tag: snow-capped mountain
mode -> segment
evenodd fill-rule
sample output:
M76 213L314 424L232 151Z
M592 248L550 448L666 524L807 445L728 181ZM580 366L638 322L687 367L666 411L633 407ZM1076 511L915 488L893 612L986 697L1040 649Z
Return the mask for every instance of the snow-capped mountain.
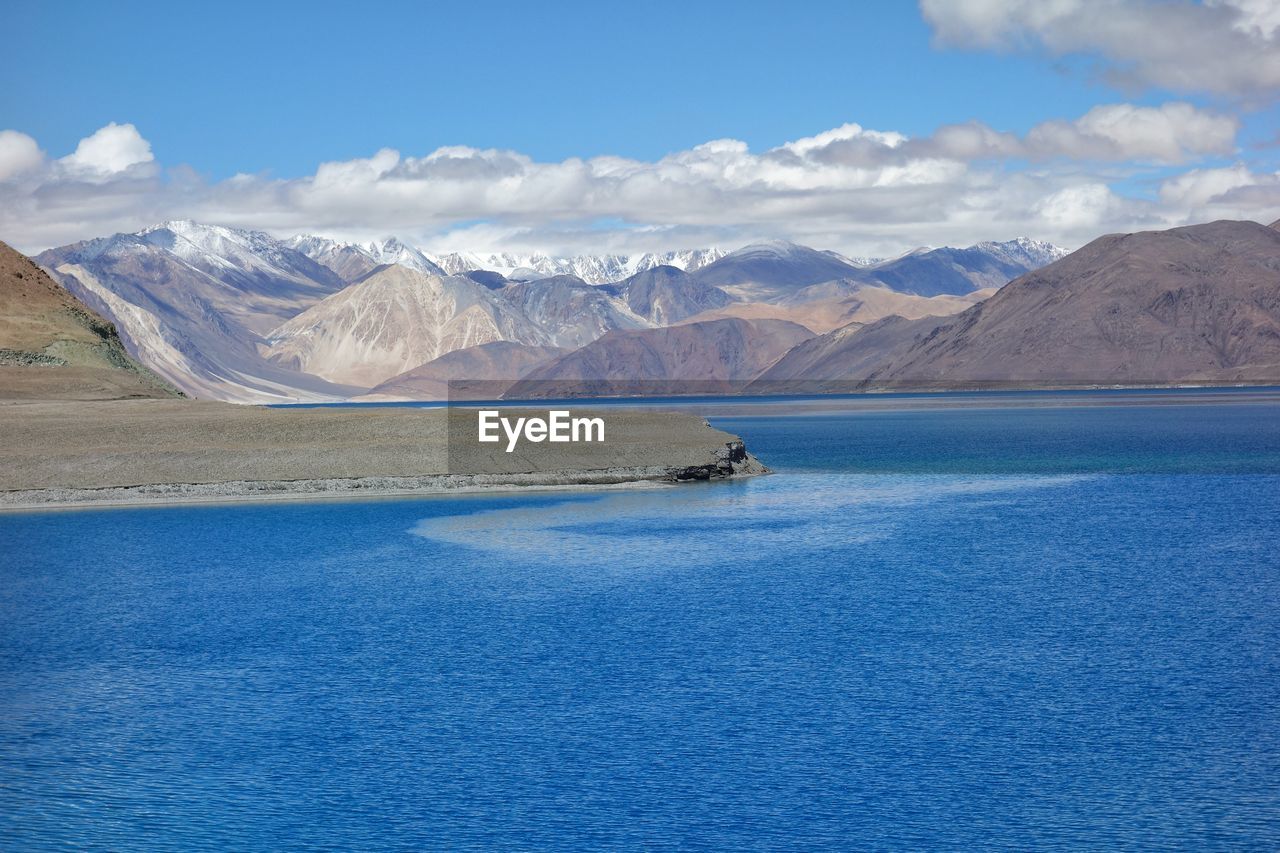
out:
M141 231L82 242L44 252L35 259L73 293L114 322L131 355L192 396L247 402L337 398L349 393L314 376L293 372L267 363L257 351L264 333L345 285L335 272L264 233L177 221L164 223Z
M283 242L289 246L331 269L346 281L351 282L361 278L378 266L386 264L397 264L426 273L440 275L448 274L424 253L394 237L363 243L349 243L311 235L298 235Z
M1023 237L1003 242L981 242L971 248L989 252L993 255L1005 259L1010 263L1024 266L1028 269L1036 269L1057 261L1069 254L1068 250L1047 242Z
M432 256L437 264L449 274L459 274L477 269L497 272L516 281L563 275L575 276L590 284L618 282L639 272L659 266L669 266L692 272L724 256L725 252L716 248L629 255L610 254L557 257L539 253L528 254L459 252Z
M722 288L744 300L770 299L803 287L823 282L857 275L862 269L836 253L818 250L782 240L771 240L748 245L726 255L696 272L696 278L703 283Z
M986 288L997 288L1024 273L1044 266L1064 256L1066 251L1048 243L1022 238L1010 241L981 243L967 248L916 248L896 258L865 265L834 252L822 251L777 239L749 245L729 254L695 273L700 281L722 288L744 301L773 301L812 285L838 280L885 286L902 293L924 296L962 295Z
M829 250L826 252L855 267L870 267L882 262L887 259L882 257L864 256L852 256Z
M263 232L200 224L187 220L174 220L148 227L132 235L117 235L107 239L101 248L118 247L133 238L162 250L192 266L214 275L242 281L247 278L261 278L274 281L292 281L308 288L317 282L334 279L307 258Z
M1024 238L1001 242L984 242L965 248L918 248L902 256L867 267L853 277L857 280L886 286L898 291L927 297L941 295L961 295L987 288L998 288L1020 275L1047 265L1065 256L1066 250L1045 242Z
M661 266L673 267L691 274L725 256L727 252L716 247L711 248L676 251L661 253L648 253L630 258L627 273L631 275Z
M578 255L453 253L436 257L395 238L355 244L306 234L280 241L265 233L178 220L47 251L36 258L69 290L115 323L128 350L137 359L192 396L247 402L341 398L452 351L498 341L531 346L581 347L609 333L649 329L718 316L796 319L837 314L848 306L810 303L860 297L866 287L890 288L898 294L955 294L962 299L1062 257L1063 249L1027 238L966 248L920 249L889 261L873 262L780 241L753 244L729 254L713 249L629 255ZM493 271L481 281L445 271Z

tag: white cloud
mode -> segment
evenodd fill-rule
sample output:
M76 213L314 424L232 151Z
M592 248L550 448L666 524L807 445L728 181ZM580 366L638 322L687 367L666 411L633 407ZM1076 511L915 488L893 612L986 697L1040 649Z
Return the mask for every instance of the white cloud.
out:
M1243 206L1280 213L1280 173L1255 173L1242 163L1227 167L1192 170L1164 181L1159 190L1161 202L1168 206L1199 211L1200 217L1206 220L1234 217L1234 211ZM1276 216L1258 217L1269 222Z
M1099 105L1075 121L1052 120L1036 125L1021 139L1010 133L1001 133L977 122L940 128L931 138L912 142L905 152L921 151L960 159L1019 158L1038 160L1061 158L1083 161L1128 162L1178 164L1203 155L1226 155L1234 152L1239 122L1235 117L1199 108L1187 103L1176 102L1154 107L1119 104Z
M151 163L154 159L149 142L142 137L133 124L119 125L113 122L80 141L74 153L63 158L59 162L70 171L99 176L106 176L126 171L132 166Z
M1072 232L1086 230L1096 233L1105 228L1105 223L1113 220L1115 214L1123 209L1123 202L1115 196L1107 185L1099 183L1092 183L1068 187L1053 193L1036 204L1034 210L1038 217L1058 229Z
M1169 103L1156 108L1119 104L1097 106L1069 126L1061 122L1050 122L1037 126L1028 135L1028 146L1050 156L1065 156L1083 159L1179 163L1198 155L1226 155L1234 151L1239 122L1234 117L1205 111L1186 103Z
M1273 0L1206 0L1206 5L1213 7L1223 7L1234 8L1236 14L1232 21L1232 27L1254 37L1273 38L1280 27L1280 5Z
M879 168L929 160L964 161L1024 159L1042 161L1058 158L1083 161L1179 164L1204 155L1228 155L1234 153L1239 121L1234 117L1178 101L1155 107L1115 104L1097 106L1075 121L1051 120L1032 127L1024 137L996 130L978 121L940 127L930 136L909 139L899 134L875 133L852 125L785 145L770 154L778 163L794 165L808 161Z
M431 249L539 249L551 252L656 250L780 237L859 254L886 254L924 243L952 245L1027 235L1076 246L1106 231L1175 225L1211 214L1264 219L1280 216L1273 177L1204 158L1235 154L1236 119L1180 103L1157 106L1103 105L1074 120L1044 122L1023 135L996 130L978 122L943 127L930 136L916 137L849 124L759 152L738 140L718 139L650 161L610 156L542 163L520 152L453 146L416 157L386 148L366 158L322 163L311 176L286 180L245 173L211 184L183 165L162 172L145 139L130 125L111 125L86 138L69 157L49 161L28 136L0 136L0 166L18 162L26 172L0 184L0 237L28 251L138 227L173 217L268 230L281 236L304 231L362 240L393 233ZM1157 198L1132 198L1120 190L1147 174L1166 180ZM1188 171L1169 175L1164 166L1189 163Z
M1053 56L1086 55L1100 61L1104 74L1116 83L1185 92L1205 92L1254 100L1275 101L1280 95L1280 5L1273 0L1215 0L1204 4L1179 0L981 0L920 0L921 11L940 45L1018 51L1044 51Z
M0 181L29 172L43 164L44 156L35 140L26 134L12 130L1 130L0 135Z

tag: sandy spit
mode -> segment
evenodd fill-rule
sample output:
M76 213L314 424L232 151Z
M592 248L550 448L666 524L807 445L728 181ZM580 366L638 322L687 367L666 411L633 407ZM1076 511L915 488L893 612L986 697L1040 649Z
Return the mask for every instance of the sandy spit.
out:
M768 471L744 450L736 436L713 429L700 416L660 411L574 410L607 418L606 442L592 445L527 445L510 454L474 441L473 412L391 407L280 409L187 401L136 400L107 402L32 402L0 404L0 511L73 507L425 495L507 490L617 487L748 476Z

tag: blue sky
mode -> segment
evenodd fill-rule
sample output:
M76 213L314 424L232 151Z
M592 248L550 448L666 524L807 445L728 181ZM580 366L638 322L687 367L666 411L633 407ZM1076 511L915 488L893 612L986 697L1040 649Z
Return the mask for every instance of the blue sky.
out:
M1157 109L1174 102L1235 121L1233 144L1188 141L1185 155L1153 157L1141 145L1098 156L1098 145L1035 151L980 155L989 176L1011 175L1026 183L1051 160L1056 179L1042 187L1045 199L1073 184L1105 185L1122 198L1151 200L1167 180L1196 167L1273 175L1280 124L1266 50L1280 45L1265 19L1256 35L1263 70L1244 80L1235 68L1211 69L1207 85L1187 84L1162 60L1101 29L1080 43L1063 42L1080 25L1045 20L1030 0L945 5L877 2L604 4L600 3L367 4L309 3L31 3L9 10L8 21L20 34L0 56L0 127L34 140L48 169L69 157L83 140L112 123L131 126L147 146L150 175L133 168L131 194L148 193L149 202L100 223L127 228L153 214L219 212L228 222L287 230L301 226L354 236L392 228L417 238L573 242L576 233L617 221L619 240L738 238L761 234L826 239L853 250L949 240L971 232L962 227L876 227L875 204L844 228L836 221L805 233L755 215L742 222L676 222L684 212L597 204L575 220L568 204L540 219L530 210L423 208L344 223L327 214L269 217L209 200L244 188L227 182L239 173L254 175L273 198L314 178L321 163L363 161L388 148L402 156L384 177L445 146L510 151L541 165L602 156L650 164L716 139L740 140L753 155L851 124L921 140L941 127L975 122L1021 138L1046 122L1079 120L1095 107L1120 104ZM122 188L61 167L22 197L39 219L24 242L63 239L74 210L45 204L78 180L90 209L116 204ZM1215 26L1225 33L1205 49L1223 50L1261 0L1236 0L1228 13L1179 0L1196 31ZM1161 14L1143 35L1154 40L1186 38L1185 31L1162 32L1165 9L1144 0L1093 0L1131 15ZM1094 223L1061 220L1052 238L1079 240ZM1147 209L1126 214L1134 223L1160 218ZM995 20L984 10L1004 6Z
M514 148L542 160L608 154L650 159L718 137L733 137L764 148L849 122L924 134L940 124L978 118L1003 129L1023 130L1042 118L1083 112L1104 96L1096 87L1034 59L931 50L929 29L912 3L877 1L804 3L788 14L777 3L525 4L392 4L361 10L349 3L228 3L200 11L171 2L127 4L128 14L110 3L25 3L15 11L26 36L0 55L4 79L25 81L0 93L4 126L24 129L53 150L72 150L79 139L110 121L130 121L144 133L161 161L182 160L215 177L266 169L282 176L306 175L321 161L363 156L386 146L422 154L443 145Z

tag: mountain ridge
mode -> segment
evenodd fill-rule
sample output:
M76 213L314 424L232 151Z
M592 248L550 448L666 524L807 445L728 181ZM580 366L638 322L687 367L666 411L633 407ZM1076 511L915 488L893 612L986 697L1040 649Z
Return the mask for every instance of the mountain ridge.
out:
M892 310L912 314L959 311L986 293L980 290L948 301L893 294L872 277L884 263L868 264L837 254L776 240L727 254L712 249L631 256L576 256L596 259L581 271L598 279L643 266L620 280L594 284L566 273L508 270L519 282L494 271L471 270L455 282L429 254L393 237L360 244L303 235L280 241L264 233L176 220L128 233L51 249L39 258L68 289L116 323L128 351L192 395L243 402L345 399L448 352L502 339L523 346L581 347L614 330L637 330L724 318L796 320L816 332L853 318L868 322ZM432 303L445 297L441 290L428 300L410 275L372 300L362 291L333 298L386 269L402 269L448 281L449 302L461 308L435 310L399 291L403 287ZM743 272L742 259L771 261L771 273L785 285L761 296L749 280L733 294L713 283L717 269ZM978 260L958 261L962 274L979 275L981 264L1040 243L1024 240L970 249ZM318 305L358 301L361 307L316 323ZM559 264L549 256L501 257L504 263ZM850 278L802 285L836 271L848 273Z
M532 371L509 388L503 397L511 399L592 396L623 396L729 392L749 380L799 342L813 336L808 329L788 321L724 319L639 330L614 330L593 342Z
M48 250L35 259L70 292L114 323L130 355L191 396L245 402L341 399L350 391L317 377L285 370L266 362L259 351L267 332L312 303L345 286L337 274L260 232L240 231L180 221L151 227L135 234L120 234Z
M962 387L985 383L1025 385L1153 385L1186 382L1272 382L1280 380L1280 231L1255 222L1223 220L1167 230L1105 235L1053 264L1015 279L987 300L953 317L908 321L892 319L860 329L840 329L800 345L761 375L757 387L800 380L877 387Z

